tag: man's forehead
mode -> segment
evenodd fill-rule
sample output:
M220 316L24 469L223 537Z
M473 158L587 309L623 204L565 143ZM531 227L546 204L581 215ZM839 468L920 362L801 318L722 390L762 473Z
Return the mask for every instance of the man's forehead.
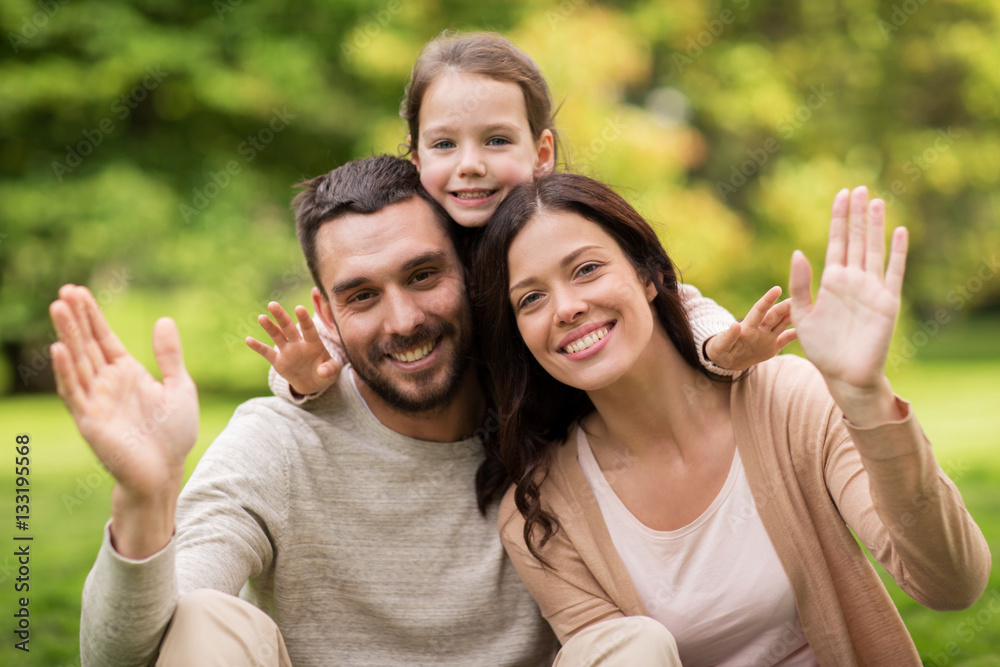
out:
M455 253L453 242L430 205L419 197L414 197L371 214L350 213L323 224L317 235L317 254L322 272L329 278L336 274L363 268L369 271L389 271L397 269L408 261L409 256L437 252L449 257Z

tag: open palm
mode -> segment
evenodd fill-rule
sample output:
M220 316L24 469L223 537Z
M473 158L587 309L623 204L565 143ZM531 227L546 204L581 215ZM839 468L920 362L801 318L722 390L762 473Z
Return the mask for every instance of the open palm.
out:
M800 251L793 253L790 284L793 323L806 356L822 373L832 387L838 384L850 389L863 391L875 388L884 379L884 368L899 308L907 248L906 229L898 228L894 231L888 265L885 269L884 204L880 199L868 203L867 189L860 187L851 192L841 191L834 200L826 260L816 300L812 300L810 289L812 271L808 261Z
M167 319L159 320L154 331L154 351L163 375L163 383L157 381L126 349L110 329L90 292L82 287L67 285L60 290L60 298L50 306L50 313L60 338L51 348L59 394L67 405L81 433L102 462L126 491L137 496L150 495L164 490L177 491L182 480L184 460L196 441L198 428L198 402L196 388L184 366L179 337L174 323Z

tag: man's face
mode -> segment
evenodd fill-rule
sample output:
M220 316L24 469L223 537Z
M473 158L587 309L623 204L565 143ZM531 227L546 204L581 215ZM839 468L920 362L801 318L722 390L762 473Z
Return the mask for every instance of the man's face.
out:
M328 327L336 326L354 372L378 397L393 408L406 412L421 412L446 406L454 397L467 369L472 342L472 322L463 269L453 244L429 205L417 196L369 215L349 214L324 224L316 237L321 281L329 302L314 290L314 305Z

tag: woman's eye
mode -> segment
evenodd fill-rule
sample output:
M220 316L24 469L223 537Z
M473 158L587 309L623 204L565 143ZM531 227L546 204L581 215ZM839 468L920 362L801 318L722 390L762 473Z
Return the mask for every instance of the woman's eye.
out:
M578 271L578 275L585 276L592 273L598 269L599 265L595 263L588 263L583 265L582 265Z
M506 145L511 143L509 140L503 137L493 137L487 141L487 145L492 146L497 146Z
M538 300L542 296L537 293L530 293L522 297L518 305L519 310L529 306Z

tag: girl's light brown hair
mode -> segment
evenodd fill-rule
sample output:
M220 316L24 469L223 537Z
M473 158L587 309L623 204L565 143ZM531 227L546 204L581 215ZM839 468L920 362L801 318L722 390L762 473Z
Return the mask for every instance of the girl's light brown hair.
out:
M553 136L555 159L559 158L559 140L554 121L554 112L549 88L539 68L525 53L497 33L481 32L464 33L446 31L425 46L415 62L399 113L407 122L410 139L406 154L417 151L419 142L419 114L426 91L440 75L450 72L480 74L498 81L515 83L521 88L525 102L529 127L533 138L537 141L544 130L549 129ZM470 105L480 103L473 93L466 102Z

